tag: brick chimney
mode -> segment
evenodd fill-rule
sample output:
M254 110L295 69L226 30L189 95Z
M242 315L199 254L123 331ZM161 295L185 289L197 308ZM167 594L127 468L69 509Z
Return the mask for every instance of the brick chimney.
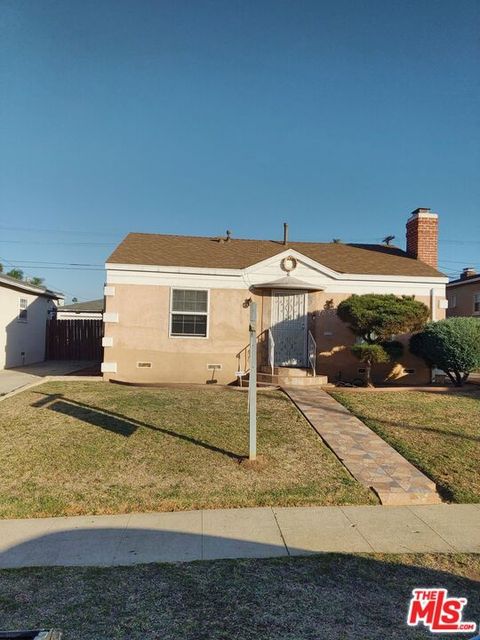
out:
M477 275L477 274L476 270L470 267L468 267L463 269L462 273L460 275L460 279L462 280L466 280Z
M411 215L406 226L406 234L407 244L406 248L407 254L413 258L420 260L436 269L438 266L438 215L434 213L428 208L417 208Z

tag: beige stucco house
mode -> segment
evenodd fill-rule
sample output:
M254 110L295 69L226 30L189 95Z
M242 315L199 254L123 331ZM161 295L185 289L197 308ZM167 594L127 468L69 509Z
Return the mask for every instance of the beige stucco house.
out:
M0 273L0 369L25 365L43 361L45 356L45 345L46 323L48 318L55 310L57 305L63 303L63 295L10 277Z
M407 221L407 251L392 246L289 241L287 235L280 241L235 239L229 236L218 238L130 233L106 262L104 358L102 370L106 379L135 383L174 382L204 383L214 379L221 383L233 383L240 371L248 371L249 301L258 303L258 357L266 372L269 366L296 368L327 377L332 381L340 377L347 380L358 377L361 366L350 354L349 346L354 342L354 336L335 314L338 303L353 294L380 293L415 296L430 308L432 320L445 317L447 278L437 270L438 216L427 209L416 209ZM424 383L430 380L431 373L424 363L407 353L401 364L379 368L378 375L393 382Z
M480 276L473 268L465 268L459 278L450 282L447 286L448 308L447 317L466 316L473 316L480 317Z

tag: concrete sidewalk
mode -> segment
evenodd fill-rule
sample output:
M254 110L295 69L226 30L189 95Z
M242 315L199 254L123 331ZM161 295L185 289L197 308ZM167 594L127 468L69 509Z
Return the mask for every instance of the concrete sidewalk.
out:
M90 361L46 361L35 364L21 367L7 369L0 370L0 396L4 396L13 392L34 384L40 383L47 380L53 376L64 376L91 366L96 363Z
M461 552L480 553L480 505L453 505L441 504L403 507L367 506L293 508L264 508L213 510L167 513L14 520L0 520L0 568L34 566L108 566L155 562L168 562L236 558L257 558L329 552L360 553Z

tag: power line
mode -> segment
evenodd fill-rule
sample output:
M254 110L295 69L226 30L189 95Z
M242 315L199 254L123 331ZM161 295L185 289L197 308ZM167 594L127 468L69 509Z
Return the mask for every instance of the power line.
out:
M7 244L19 244L24 245L28 244L33 245L67 245L90 246L111 246L115 244L113 241L109 243L83 242L73 242L51 241L47 242L41 241L17 240L5 240L1 239L0 243Z
M444 259L446 260L442 260L442 263L458 264L462 265L475 266L480 266L480 262L475 262L467 260L458 261L448 260Z
M84 272L93 271L105 271L105 267L99 268L80 267L58 266L42 266L38 268L45 269L53 270L70 271L86 271ZM27 269L36 268L35 265L31 265L15 264L14 267L22 269L27 268Z
M51 283L49 286L52 290L59 292L61 291L62 293L67 294L71 297L77 297L78 300L87 300L87 298L81 297L74 293L66 290L62 287L58 287ZM20 268L10 261L0 256L0 260L8 266L14 268ZM30 272L24 275L28 277L33 277ZM27 267L30 268L32 267Z
M38 265L57 265L64 266L87 267L99 267L104 268L103 264L79 263L72 263L60 262L48 261L26 260L18 260L17 258L17 262L21 262L30 264L34 267ZM12 262L11 258L8 262Z
M120 231L102 232L95 230L89 231L85 230L65 229L49 229L45 228L23 227L8 226L4 225L0 225L0 229L11 231L36 232L45 233L75 234L88 235L116 236L120 234L124 234L129 233L126 231Z
M480 244L480 240L446 240L440 239L439 241L440 243L455 244Z

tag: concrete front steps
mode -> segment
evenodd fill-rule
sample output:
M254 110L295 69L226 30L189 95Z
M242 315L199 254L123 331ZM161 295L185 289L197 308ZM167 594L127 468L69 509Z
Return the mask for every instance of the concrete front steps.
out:
M261 366L257 375L257 382L262 385L294 386L311 387L311 386L318 387L325 386L328 382L327 376L321 375L313 376L311 369L290 367L273 367L273 374L271 368L267 366Z

